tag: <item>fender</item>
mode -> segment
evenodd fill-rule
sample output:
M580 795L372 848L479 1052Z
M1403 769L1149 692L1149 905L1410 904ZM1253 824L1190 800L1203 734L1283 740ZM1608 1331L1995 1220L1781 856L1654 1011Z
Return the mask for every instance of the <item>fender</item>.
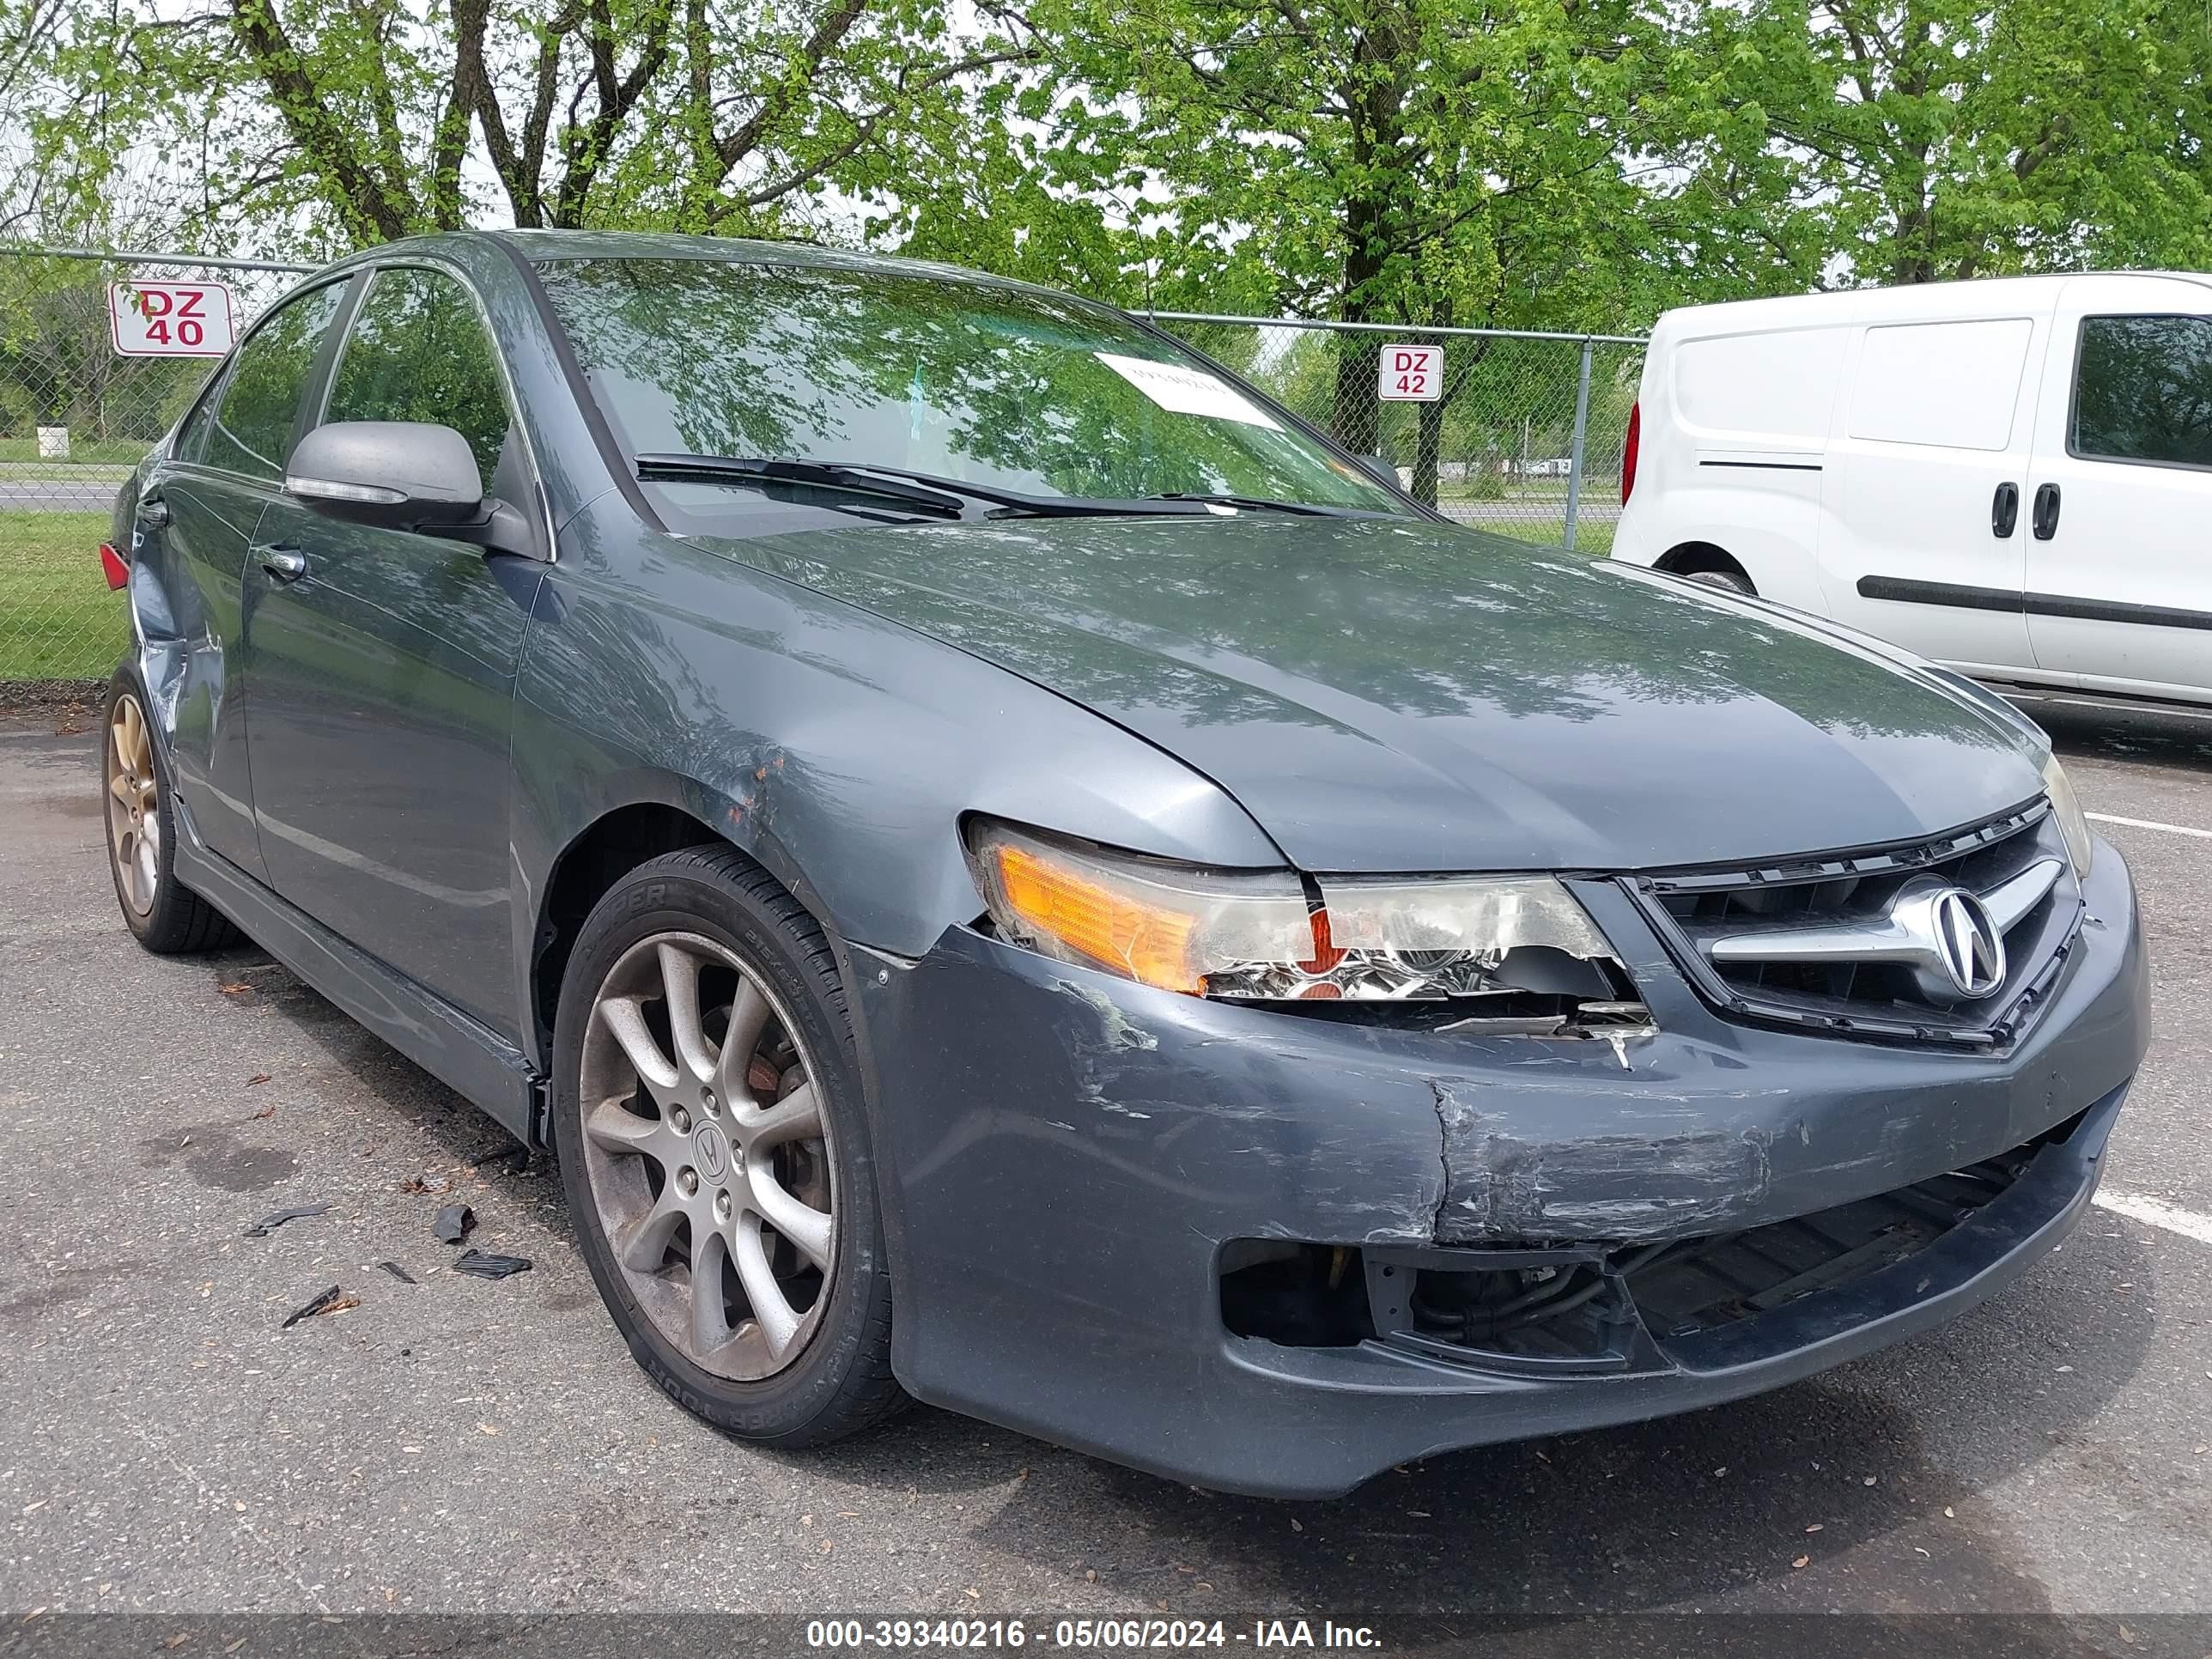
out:
M678 810L759 861L809 908L835 940L913 960L925 954L948 928L981 914L960 832L966 814L982 812L1170 858L1222 866L1282 866L1284 855L1227 792L1179 760L1069 700L979 659L955 654L898 623L679 538L640 532L623 502L608 496L570 522L524 648L514 709L513 820L517 1007L527 1011L548 885L562 854L608 813L645 803ZM653 566L649 584L632 574L641 562Z

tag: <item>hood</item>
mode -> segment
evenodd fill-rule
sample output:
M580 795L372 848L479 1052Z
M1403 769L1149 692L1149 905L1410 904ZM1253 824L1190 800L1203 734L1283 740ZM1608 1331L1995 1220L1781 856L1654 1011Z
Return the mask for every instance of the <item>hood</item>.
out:
M2041 784L2024 729L1874 647L1838 640L1825 625L1615 564L1559 554L1427 520L1318 519L1248 512L1232 518L1066 519L843 529L720 544L731 556L863 606L1028 678L1147 738L1231 791L1294 864L1314 872L1638 868L1759 859L1908 839L1966 824L2033 798Z

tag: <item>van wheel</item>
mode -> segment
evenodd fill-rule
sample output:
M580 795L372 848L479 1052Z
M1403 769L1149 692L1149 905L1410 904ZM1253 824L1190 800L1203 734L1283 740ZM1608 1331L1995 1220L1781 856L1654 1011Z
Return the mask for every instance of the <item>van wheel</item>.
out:
M562 1178L584 1257L637 1363L678 1403L733 1437L790 1448L821 1443L879 1422L905 1402L890 1369L891 1304L869 1125L842 982L830 945L810 915L763 872L732 848L693 848L653 860L616 884L586 920L565 976L556 1023L553 1131Z
M1686 580L1747 596L1756 597L1756 589L1749 579L1738 569L1708 568L1681 573Z

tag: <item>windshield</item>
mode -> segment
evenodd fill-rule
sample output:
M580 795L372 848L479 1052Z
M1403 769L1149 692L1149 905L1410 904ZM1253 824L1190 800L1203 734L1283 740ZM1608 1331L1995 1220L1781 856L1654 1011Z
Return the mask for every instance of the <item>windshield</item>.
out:
M693 259L597 258L544 263L538 273L604 411L629 456L681 453L897 469L1039 496L1130 500L1173 495L1247 497L1384 513L1405 512L1404 502L1172 344L1106 310L1051 295L954 279ZM695 514L745 483L658 484L661 495Z

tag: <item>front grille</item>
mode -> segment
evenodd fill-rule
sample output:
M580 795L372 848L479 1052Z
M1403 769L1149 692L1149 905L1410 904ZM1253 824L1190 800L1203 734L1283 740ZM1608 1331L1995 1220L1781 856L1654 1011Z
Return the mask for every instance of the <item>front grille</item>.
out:
M1932 840L1734 868L1692 870L1630 878L1626 885L1705 1000L1727 1017L1871 1041L1927 1042L1986 1049L2014 1041L2047 998L2080 923L2081 901L2059 830L2045 801ZM1938 997L1905 964L1869 957L1813 962L1755 959L1759 941L1826 926L1872 926L1888 916L1901 891L1929 878L1984 895L2040 863L2054 859L2061 868L2049 891L2005 932L2006 975L1991 992L1969 1002ZM1754 960L1717 960L1714 947L1723 939Z

